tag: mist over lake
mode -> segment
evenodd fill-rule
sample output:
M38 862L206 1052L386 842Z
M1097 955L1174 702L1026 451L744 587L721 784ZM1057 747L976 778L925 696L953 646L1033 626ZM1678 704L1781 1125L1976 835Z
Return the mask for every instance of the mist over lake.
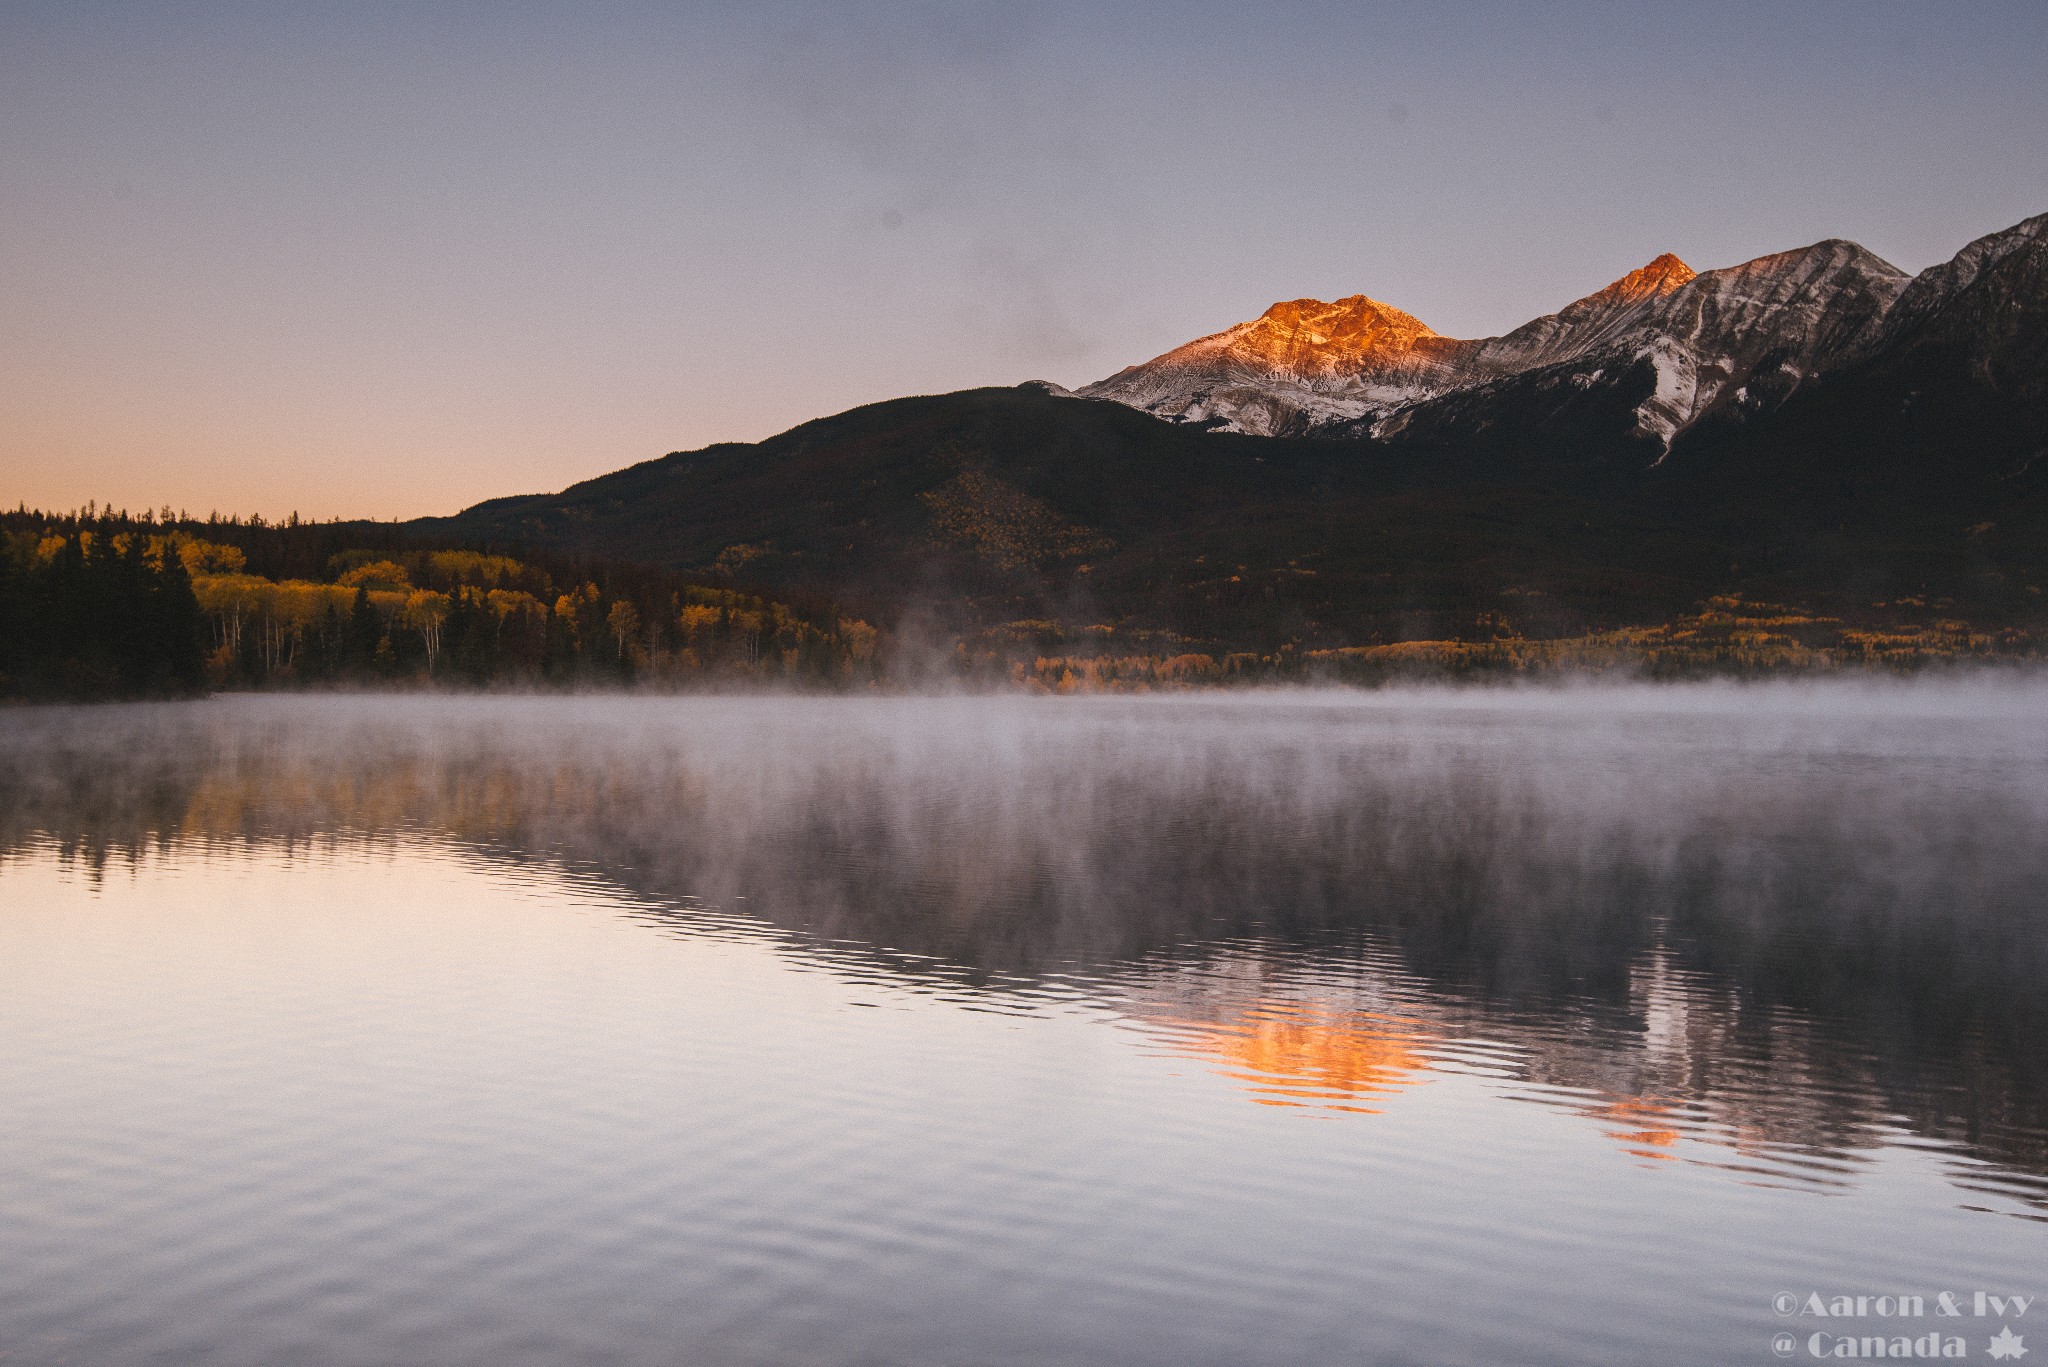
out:
M15 709L0 716L0 1260L0 1363L947 1364L1642 1363L1767 1361L1776 1333L1956 1334L1978 1358L2005 1316L1841 1322L1780 1314L1777 1295L2048 1294L2048 681L1989 674L1920 682L1218 693L1130 698L234 696L189 703Z

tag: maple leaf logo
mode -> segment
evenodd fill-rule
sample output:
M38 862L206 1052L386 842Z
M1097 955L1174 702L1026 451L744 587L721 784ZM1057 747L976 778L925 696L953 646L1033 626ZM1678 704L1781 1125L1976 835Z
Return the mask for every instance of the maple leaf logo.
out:
M1996 1359L2016 1359L2024 1356L2027 1352L2022 1337L2014 1334L2010 1327L2006 1325L2000 1333L1989 1341L1989 1355Z

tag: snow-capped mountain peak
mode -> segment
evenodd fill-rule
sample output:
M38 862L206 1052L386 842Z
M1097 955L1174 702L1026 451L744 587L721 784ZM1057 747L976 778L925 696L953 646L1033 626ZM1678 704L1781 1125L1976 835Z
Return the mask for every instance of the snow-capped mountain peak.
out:
M1448 375L1439 335L1410 314L1361 294L1330 302L1302 298L1276 303L1255 319L1200 339L1078 391L1086 396L1113 399L1173 420L1210 423L1228 430L1273 434L1353 417L1381 405L1437 392Z
M1382 418L1418 402L1508 375L1570 359L1625 329L1642 310L1694 280L1695 272L1675 255L1665 254L1552 315L1535 320L1505 337L1470 340L1443 337L1418 319L1391 305L1360 294L1329 302L1304 298L1276 303L1257 318L1185 345L1078 391L1085 396L1116 400L1165 418L1261 435L1298 433Z
M1467 340L1444 337L1399 309L1359 294L1330 303L1309 299L1278 302L1258 318L1185 345L1077 391L1084 396L1115 400L1165 418L1253 434L1434 434L1444 439L1487 426L1513 394L1552 394L1538 405L1555 412L1557 395L1613 393L1633 411L1636 435L1664 446L1713 413L1740 420L1783 402L1799 386L1875 346L1896 302L1936 308L2004 256L2048 234L2048 215L1972 244L1953 262L1925 273L1908 291L1908 275L1852 242L1835 239L1702 273L1668 252L1575 302L1498 337Z

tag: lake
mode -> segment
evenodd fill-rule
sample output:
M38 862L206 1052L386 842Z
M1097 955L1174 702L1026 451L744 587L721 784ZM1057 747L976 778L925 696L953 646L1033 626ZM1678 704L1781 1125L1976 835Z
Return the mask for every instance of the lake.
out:
M0 712L0 1366L164 1364L1100 1365L1760 1363L1905 1342L1986 1360L1999 1333L2048 1340L2048 684L1972 681L1070 698L233 697L188 704Z

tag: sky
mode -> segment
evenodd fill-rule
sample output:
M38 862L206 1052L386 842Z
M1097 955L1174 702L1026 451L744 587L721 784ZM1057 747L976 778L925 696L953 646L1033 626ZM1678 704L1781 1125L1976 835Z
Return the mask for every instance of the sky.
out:
M66 509L88 503L324 518L441 515L495 495L547 491L666 452L771 434L863 402L1041 378L1077 386L1295 298L1369 293L1456 337L1498 334L1671 251L1702 270L1835 236L1916 271L2048 205L2048 4L2017 2L1529 3L760 3L239 4L0 0L0 504Z

